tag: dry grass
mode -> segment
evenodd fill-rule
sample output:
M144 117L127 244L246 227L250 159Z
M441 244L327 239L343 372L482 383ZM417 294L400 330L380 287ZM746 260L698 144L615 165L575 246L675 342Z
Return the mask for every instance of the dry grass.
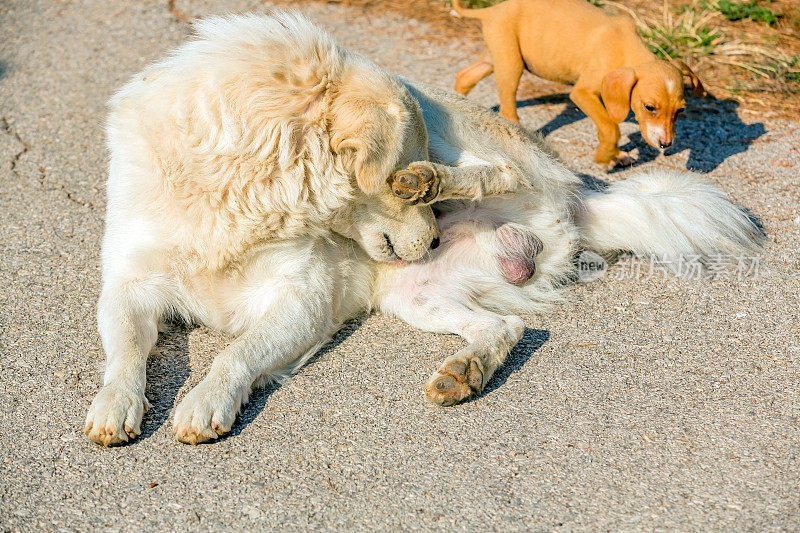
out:
M736 100L757 109L766 107L779 110L780 114L800 115L800 38L800 8L796 1L723 0L695 0L689 3L671 0L657 2L638 0L588 0L611 13L625 13L634 19L643 39L655 54L664 59L679 58L692 65L715 95ZM499 0L465 0L465 4L480 7L500 2Z
M666 0L662 4L661 16L640 15L628 6L616 1L602 0L598 4L626 12L636 21L640 33L651 49L662 58L679 58L693 62L710 61L736 67L760 77L774 81L777 88L788 93L799 92L800 87L792 86L800 81L800 60L797 54L790 54L779 47L766 45L762 35L740 31L731 31L724 22L727 18L720 10L709 9L709 3L696 1L676 11Z
M587 0L611 13L626 13L634 18L644 40L658 56L665 58L681 58L695 70L710 93L719 99L732 99L741 102L743 109L796 118L800 117L800 2L796 0ZM434 31L429 40L460 38L481 39L478 21L459 19L451 15L450 0L305 0L340 3L378 14L391 11L428 23ZM461 0L466 5L485 8L502 0Z

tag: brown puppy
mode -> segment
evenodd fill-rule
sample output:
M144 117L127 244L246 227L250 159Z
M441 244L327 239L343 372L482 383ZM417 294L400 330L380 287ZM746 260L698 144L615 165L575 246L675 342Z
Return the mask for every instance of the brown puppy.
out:
M516 92L523 68L545 79L575 85L569 96L572 101L596 123L600 144L594 160L605 168L632 163L630 157L618 148L620 134L618 126L632 108L640 125L643 137L652 146L662 150L673 143L675 119L685 108L683 93L683 75L690 77L693 94L704 97L705 91L696 75L682 62L676 61L674 65L658 59L639 38L633 20L627 16L611 16L584 0L510 0L485 9L464 9L458 0L453 0L453 6L461 16L481 19L484 38L489 52L472 65L457 72L456 91L464 96L483 78L495 72L500 102L500 115L517 123Z

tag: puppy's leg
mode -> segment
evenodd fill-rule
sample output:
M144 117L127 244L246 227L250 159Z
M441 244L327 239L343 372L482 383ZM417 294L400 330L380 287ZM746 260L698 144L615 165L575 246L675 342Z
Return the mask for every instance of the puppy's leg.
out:
M444 360L440 367L426 382L425 389L427 397L435 403L446 406L453 405L481 392L495 371L505 360L508 354L521 338L524 332L524 325L520 316L503 316L478 308L472 307L457 299L441 299L429 297L421 288L402 297L402 303L396 300L390 304L391 312L411 325L426 331L457 334L467 340L468 346Z
M524 63L516 35L505 27L494 27L486 21L483 28L484 38L494 64L494 70L500 105L499 114L510 121L519 122L516 104L516 95L519 83L524 67Z
M589 90L575 87L570 94L571 100L588 116L593 120L598 130L598 138L600 143L595 156L595 161L601 166L608 169L618 166L627 166L632 164L632 160L627 153L620 151L618 147L620 136L619 126L610 117L601 100L599 95Z
M105 285L98 304L98 325L107 359L104 377L104 385L94 399L87 414L84 431L90 439L105 446L117 445L135 438L141 433L140 426L142 415L149 405L145 396L146 360L157 339L157 323L163 308L158 299L159 289L145 279L123 283Z
M330 304L332 294L315 291L313 287L303 288L287 284L270 290L271 301L261 319L257 324L238 338L214 359L210 372L199 384L186 395L175 410L174 431L178 440L185 443L195 444L212 440L230 431L240 407L246 403L254 380L265 374L278 373L302 360L303 356L311 353L328 338L334 328Z
M481 80L490 75L494 70L494 66L490 54L484 54L480 59L471 65L459 71L456 76L455 91L459 94L466 96L474 87Z

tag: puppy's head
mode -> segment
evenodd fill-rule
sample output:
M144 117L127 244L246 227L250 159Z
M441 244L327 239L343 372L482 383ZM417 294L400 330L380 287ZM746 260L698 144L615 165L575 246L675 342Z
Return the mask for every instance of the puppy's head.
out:
M633 111L639 124L644 140L653 147L663 150L671 145L674 139L674 126L677 118L685 109L683 76L689 76L694 96L705 96L705 90L697 77L684 63L677 61L673 64L662 61L652 61L633 68L623 68L612 71L604 77L602 87L603 102L613 121L620 122L625 119L629 110Z
M329 122L330 143L337 167L352 177L354 185L351 206L335 225L335 231L358 242L371 257L378 261L417 260L425 254L438 234L435 218L428 201L417 195L413 197L398 189L390 178L415 161L428 160L427 134L419 104L397 80L389 75L372 68L355 68L344 75L331 106Z

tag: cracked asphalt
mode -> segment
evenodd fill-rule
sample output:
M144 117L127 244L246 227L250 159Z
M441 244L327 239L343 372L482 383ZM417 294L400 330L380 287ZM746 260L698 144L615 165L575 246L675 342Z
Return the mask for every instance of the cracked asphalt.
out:
M635 124L623 123L623 144L639 159L638 168L659 165L699 170L762 220L769 236L755 275L707 280L682 280L643 272L634 277L618 263L603 280L573 288L568 301L547 315L526 317L527 333L481 398L453 408L438 408L424 401L422 384L443 357L463 346L459 338L419 332L395 319L377 315L349 324L317 358L284 386L255 393L229 437L208 446L179 445L171 435L171 409L199 381L227 339L211 330L174 325L163 334L148 365L148 396L151 402L139 441L118 449L101 449L80 433L85 412L100 383L101 348L93 317L100 284L98 261L103 224L106 153L102 134L106 100L129 76L185 39L191 27L163 2L131 2L7 0L0 4L0 295L0 526L4 531L183 530L565 530L800 530L800 239L800 125L768 113L752 113L729 102L690 100L671 153L663 156L643 146ZM450 89L456 73L479 53L482 44L465 39L447 40L423 23L393 15L368 16L342 3L293 3L343 42L397 73ZM520 98L522 125L541 130L577 171L612 181L632 171L601 175L592 162L595 127L560 92L551 97ZM229 11L266 10L264 3L180 1L177 7L188 18ZM471 96L488 106L497 105L492 79L481 82Z

